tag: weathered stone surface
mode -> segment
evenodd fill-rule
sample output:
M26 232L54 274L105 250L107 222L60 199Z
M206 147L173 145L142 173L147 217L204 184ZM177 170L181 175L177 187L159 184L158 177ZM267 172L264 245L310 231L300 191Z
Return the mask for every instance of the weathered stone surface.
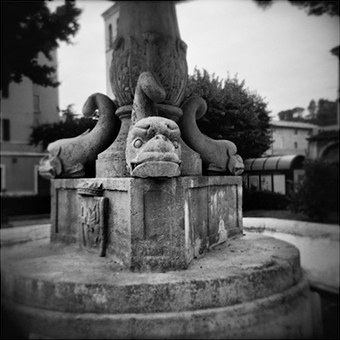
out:
M219 173L239 175L243 172L244 168L243 160L237 153L237 147L233 142L226 140L215 140L201 133L196 123L196 119L203 117L207 109L206 102L201 97L193 96L186 100L182 106L183 114L179 120L178 124L181 130L181 134L183 139L188 146L200 154L205 168L208 173Z
M184 177L156 179L144 179L126 178L114 179L54 180L54 200L58 202L58 209L52 210L52 240L66 243L79 242L81 219L79 214L80 198L77 191L95 185L103 187L103 197L108 198L107 227L108 225L107 256L115 256L129 268L136 270L166 270L187 268L194 257L204 255L211 247L228 239L242 234L242 203L241 198L242 190L241 177L220 176L198 177Z
M339 237L340 233L339 226L334 224L326 224L311 222L296 221L270 218L252 218L248 217L243 219L244 227L246 231L260 233L269 236L274 237L292 244L300 250L301 264L311 285L321 290L333 293L338 295L339 289L340 252L339 250L340 246Z
M126 177L130 177L129 171L128 171L125 158L126 142L127 137L131 122L131 117L132 105L118 108L115 114L121 121L121 127L118 135L114 142L106 150L99 154L96 163L96 177L99 178Z
M87 189L79 189L77 194L81 196L79 203L80 229L79 242L81 247L90 251L94 251L100 255L98 256L105 256L106 252L108 227L107 229L107 215L108 199L105 197L100 197L102 194L101 190L91 188Z
M117 30L117 37L114 43L112 62L110 72L111 87L120 105L131 105L134 97L138 79L141 73L145 71L151 72L156 75L165 91L165 97L163 101L165 105L174 106L179 106L183 98L187 82L186 44L180 38L174 2L170 1L166 2L152 1L127 1L120 4L120 15L119 24Z
M181 175L184 176L201 176L202 174L202 161L200 155L196 152L187 146L187 144L181 139L180 138L181 148Z
M127 138L126 157L126 161L129 169L132 176L137 177L174 177L180 175L181 154L180 135L180 131L176 123L169 119L162 117L158 117L154 116L141 119L131 127Z
M133 273L110 258L93 257L90 253L82 252L75 246L63 246L59 244L29 245L6 250L2 255L2 294L4 311L16 320L16 325L27 333L34 333L53 338L109 339L116 338L249 338L313 338L318 330L322 329L321 321L314 312L319 308L309 290L308 284L301 272L298 249L288 243L263 236L250 234L238 239L230 240L212 249L205 257L194 260L187 270L162 273Z
M56 141L50 144L47 149L51 154L40 161L39 174L48 179L57 178L88 177L95 177L95 161L98 154L106 149L116 138L120 127L120 122L115 115L116 107L111 99L101 93L97 93L90 96L84 105L83 112L85 116L92 116L97 109L99 112L99 118L97 124L91 131L87 131L81 135L73 138L67 138Z

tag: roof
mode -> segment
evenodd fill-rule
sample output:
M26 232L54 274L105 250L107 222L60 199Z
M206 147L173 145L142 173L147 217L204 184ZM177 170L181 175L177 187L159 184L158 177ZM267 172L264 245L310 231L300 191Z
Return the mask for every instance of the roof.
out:
M297 128L308 129L316 129L320 127L318 125L302 122L289 121L275 120L271 120L269 124L272 126L279 127Z
M302 168L303 161L305 160L305 156L301 155L284 155L280 156L272 156L248 159L244 161L245 171L251 171L272 170L288 170L296 168Z

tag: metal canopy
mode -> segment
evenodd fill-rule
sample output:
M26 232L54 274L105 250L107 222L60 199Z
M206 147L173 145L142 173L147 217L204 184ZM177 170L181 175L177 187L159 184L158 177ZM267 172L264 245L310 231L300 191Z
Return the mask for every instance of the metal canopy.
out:
M248 159L244 161L246 171L251 171L272 170L290 170L296 168L302 168L303 162L305 158L303 155L283 155L281 156L272 156Z

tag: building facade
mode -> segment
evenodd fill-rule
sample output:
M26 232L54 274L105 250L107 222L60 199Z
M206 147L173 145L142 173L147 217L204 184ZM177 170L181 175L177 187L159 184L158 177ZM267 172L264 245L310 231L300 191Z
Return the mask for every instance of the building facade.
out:
M309 145L308 139L318 133L319 128L317 125L301 122L282 121L278 120L272 120L270 124L272 132L272 136L273 142L270 148L265 153L266 156L273 155L302 155L308 157L309 150L308 143Z
M339 164L339 126L319 126L307 123L300 122L280 121L271 121L272 137L273 143L263 156L258 158L245 160L245 171L243 177L245 187L251 190L268 190L283 194L287 194L291 190L297 185L303 181L305 174L303 166L305 160L323 159L335 164Z
M107 94L110 98L114 99L115 97L112 91L110 81L110 72L109 72L111 64L114 45L115 40L117 35L117 31L119 16L119 7L117 3L116 3L103 13L102 16L104 20L105 30L105 44L106 66L106 84Z
M44 87L33 84L31 80L24 77L22 83L16 83L12 82L9 86L8 94L5 98L1 93L1 167L1 190L2 196L17 196L46 195L50 195L50 182L38 175L38 167L40 159L45 155L38 147L28 145L29 136L32 130L32 126L39 124L57 122L59 121L59 95L58 88ZM47 61L43 55L39 55L39 62L43 64L52 64L56 67L57 59L56 50L53 54L53 61Z
M329 162L339 164L339 125L333 125L331 126L325 126L321 127L318 133L308 138L308 154L311 159L321 158L322 159L327 159Z

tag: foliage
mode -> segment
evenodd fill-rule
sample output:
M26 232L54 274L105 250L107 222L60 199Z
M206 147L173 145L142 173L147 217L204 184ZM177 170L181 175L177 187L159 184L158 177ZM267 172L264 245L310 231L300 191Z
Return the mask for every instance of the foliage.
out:
M338 1L305 1L291 0L287 0L289 1L289 3L302 9L305 9L308 15L312 15L319 16L325 14L327 14L331 16L339 16L339 5ZM261 7L266 8L272 5L274 1L270 0L255 0Z
M336 101L333 102L328 100L322 99L321 98L318 102L318 108L316 116L316 124L324 126L327 125L332 125L337 123L337 114L338 106Z
M311 160L305 162L305 180L295 189L297 190L291 192L289 197L291 202L289 206L290 210L297 213L303 213L305 214L314 220L321 222L327 219L327 212L338 211L338 164L334 163L330 163L321 159Z
M40 146L42 150L46 150L47 146L51 143L57 140L64 138L68 138L75 137L85 132L86 130L91 129L95 126L97 121L91 118L82 117L70 120L67 120L56 123L48 123L42 124L32 127L32 131L29 137L29 144L31 145Z
M307 109L309 111L309 115L306 117L301 117L304 109L299 107L292 109L281 111L278 114L280 120L287 121L297 121L302 122L309 123L322 126L333 125L337 123L337 114L338 106L336 101L331 101L324 99L319 99L318 104L312 99Z
M278 114L280 120L291 121L295 120L295 121L301 118L302 113L304 110L303 108L297 107L292 109L281 111Z
M36 85L57 87L59 83L55 78L56 67L38 64L38 55L40 51L49 61L52 60L52 53L59 45L60 40L70 44L70 36L74 36L80 27L76 20L82 11L75 7L75 1L65 1L64 5L57 7L56 11L52 13L47 6L45 1L6 1L2 3L3 16L2 14L2 24L5 29L2 32L3 61L2 68L2 85L3 93L6 97L8 90L8 86L11 81L20 83L23 76L30 78Z
M278 193L270 191L263 191L255 190L257 191L247 189L243 186L243 210L256 210L260 209L271 210L282 210L286 209L289 204L289 200L285 195Z
M73 105L74 107L74 104L69 104L65 110L60 110L60 111L62 115L63 120L67 122L69 121L73 121L76 118L77 114L74 110Z
M311 100L311 101L307 109L309 112L309 116L311 119L315 119L316 117L317 106L315 100Z
M221 80L213 74L211 77L205 69L202 74L196 67L193 75L189 76L188 86L186 92L186 98L195 95L201 96L207 102L208 110L204 117L197 121L198 126L203 133L214 139L227 139L235 143L238 149L238 153L245 159L261 156L270 147L271 141L271 134L269 128L269 113L262 98L256 94L249 92L245 87L245 81L239 82L237 78Z

